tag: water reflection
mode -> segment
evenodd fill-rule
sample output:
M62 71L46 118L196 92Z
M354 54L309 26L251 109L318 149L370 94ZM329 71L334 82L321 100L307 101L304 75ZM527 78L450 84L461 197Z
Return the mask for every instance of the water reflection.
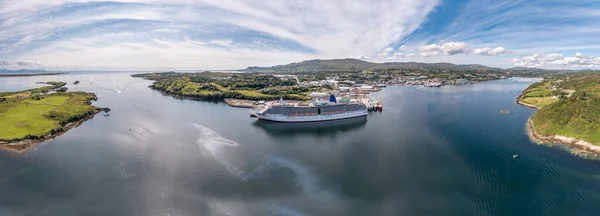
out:
M292 123L283 123L263 121L257 121L252 124L252 126L263 129L270 135L275 136L287 136L301 134L321 134L334 135L337 133L344 133L358 129L362 128L366 125L367 121L367 116L355 118L323 122Z
M600 191L598 162L581 159L561 150L531 143L523 128L527 119L536 111L514 104L515 99L528 84L524 81L504 80L465 86L448 86L434 89L411 86L389 87L373 95L384 101L386 110L369 114L368 121L364 118L318 123L277 123L256 121L248 117L248 109L229 108L225 104L179 100L148 88L152 81L131 77L127 74L73 74L66 76L0 78L0 89L30 88L36 81L65 81L70 91L87 91L96 93L99 98L93 105L112 108L110 117L96 117L59 137L20 154L0 151L0 215L514 215L515 211L520 215L597 215ZM511 110L507 115L498 114L501 109ZM519 159L511 158L514 153L521 155Z

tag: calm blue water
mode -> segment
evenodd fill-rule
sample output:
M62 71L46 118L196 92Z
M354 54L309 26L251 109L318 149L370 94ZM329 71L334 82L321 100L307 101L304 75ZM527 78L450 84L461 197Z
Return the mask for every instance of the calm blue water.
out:
M600 215L600 161L582 159L560 148L534 144L527 137L524 124L535 111L515 104L515 99L533 80L507 80L487 82L474 85L433 89L413 86L389 87L375 95L384 101L384 112L371 114L364 120L303 126L256 122L248 116L249 110L229 107L224 104L175 99L146 88L152 82L119 74L83 74L54 76L0 78L0 91L19 90L36 86L35 81L82 81L79 85L68 85L70 90L93 91L100 97L95 105L112 108L111 117L98 116L52 141L40 144L24 153L0 151L0 215ZM502 109L510 110L508 115L499 114ZM512 154L520 154L519 158L513 159Z

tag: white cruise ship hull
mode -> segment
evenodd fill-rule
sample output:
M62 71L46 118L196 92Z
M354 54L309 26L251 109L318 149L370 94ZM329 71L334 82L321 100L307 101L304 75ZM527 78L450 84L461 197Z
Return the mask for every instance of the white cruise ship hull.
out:
M315 122L330 121L346 119L361 117L367 116L367 110L362 110L360 111L348 112L344 113L327 115L302 116L290 116L270 114L257 115L257 118L260 120L276 122L300 123L305 122Z

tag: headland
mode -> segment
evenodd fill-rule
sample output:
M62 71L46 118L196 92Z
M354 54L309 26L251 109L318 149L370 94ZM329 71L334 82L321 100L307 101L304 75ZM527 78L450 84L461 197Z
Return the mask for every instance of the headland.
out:
M600 106L600 83L600 74L583 74L577 74L559 75L545 78L543 81L530 85L517 99L518 104L532 108L537 109L536 113L528 120L527 125L528 133L532 140L539 143L557 143L569 145L574 153L592 155L597 157L600 153L600 115L597 111Z
M22 151L37 143L49 140L66 132L71 129L76 127L96 114L103 111L107 113L111 109L92 106L91 102L97 100L96 94L84 92L67 92L66 83L62 82L45 82L48 86L15 92L4 92L0 93L0 133L0 148L18 151Z

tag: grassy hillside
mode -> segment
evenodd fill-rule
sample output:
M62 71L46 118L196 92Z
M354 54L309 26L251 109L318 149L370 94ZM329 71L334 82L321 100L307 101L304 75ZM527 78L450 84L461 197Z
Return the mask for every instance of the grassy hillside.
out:
M17 92L8 92L0 93L2 96L0 100L0 129L0 140L5 141L17 141L27 139L41 139L47 135L61 132L66 124L80 120L94 114L99 108L90 105L90 101L97 99L93 93L78 92L39 94L39 88ZM56 87L61 85L53 85Z
M558 101L558 97L554 95L554 91L553 89L555 84L551 81L548 80L546 81L532 84L525 90L521 96L520 100L525 103L536 106L536 107L541 108L548 105Z
M590 142L596 145L600 145L600 74L571 74L547 79L542 82L534 84L524 91L524 95L522 101L533 104L532 100L539 100L540 109L535 113L531 119L533 121L536 131L543 135L558 135L575 138Z

